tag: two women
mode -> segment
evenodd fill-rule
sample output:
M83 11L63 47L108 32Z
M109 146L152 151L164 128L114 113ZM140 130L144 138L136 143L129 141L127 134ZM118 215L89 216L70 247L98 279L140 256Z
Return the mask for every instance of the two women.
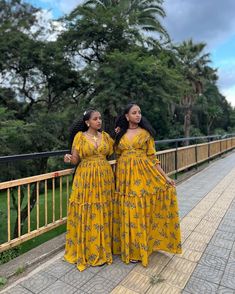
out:
M148 257L154 250L163 250L174 253L181 253L180 233L176 193L173 181L162 170L156 156L153 136L154 132L148 122L142 117L140 107L135 104L129 104L117 122L118 132L114 146L117 155L116 182L116 191L113 190L113 177L111 168L104 157L112 153L112 140L105 132L99 133L98 131L101 126L100 114L94 110L90 116L84 116L83 123L90 124L75 136L72 156L65 154L65 161L75 164L81 159L74 178L72 193L70 197L68 220L68 230L66 244L65 260L78 264L78 269L82 270L91 265L98 265L112 262L111 251L115 254L121 254L122 260L127 263L141 261L145 267L148 263ZM95 228L100 228L100 239ZM99 120L100 124L93 124L93 120ZM97 210L96 200L100 204ZM91 240L95 240L92 245Z

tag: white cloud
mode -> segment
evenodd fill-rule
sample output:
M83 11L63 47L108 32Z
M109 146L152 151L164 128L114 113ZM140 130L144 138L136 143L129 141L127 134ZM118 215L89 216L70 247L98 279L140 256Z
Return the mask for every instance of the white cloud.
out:
M220 44L235 33L235 17L234 19L235 4L235 0L227 0L224 2L220 0L208 0L204 1L192 0L165 0L164 6L167 16L164 21L166 27L174 41L179 42L186 39L192 38L197 42L206 42L210 48L219 44Z
M44 9L43 9L36 13L37 21L37 23L31 27L30 32L33 34L37 33L40 29L40 33L37 35L37 39L40 40L55 41L60 33L65 29L62 23L57 21L53 21L53 16L51 11Z
M227 60L223 63L225 64L223 67L221 66L218 71L219 76L218 85L221 92L232 105L235 106L235 60L229 62L229 60Z
M60 0L58 6L58 7L62 12L66 14L72 11L72 10L83 2L85 1L83 0ZM49 1L51 0L47 0Z
M227 101L231 103L231 105L235 107L235 86L234 86L232 87L231 87L227 89L221 90L222 94L226 97Z
M165 0L164 7L167 15L163 22L173 41L174 42L180 42L191 38L196 42L203 42L207 44L206 52L210 52L211 51L216 52L222 44L229 46L229 41L235 34L235 17L234 19L235 4L235 0L228 0L224 1L218 0L208 0L204 1L192 0ZM218 67L219 80L218 83L220 89L223 94L232 105L235 106L235 60L228 59L226 55L220 54L219 59L216 59L216 67Z

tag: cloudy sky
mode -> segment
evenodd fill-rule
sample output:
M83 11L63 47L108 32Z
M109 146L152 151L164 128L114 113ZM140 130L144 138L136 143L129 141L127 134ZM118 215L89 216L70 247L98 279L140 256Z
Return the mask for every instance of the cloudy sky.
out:
M205 42L207 45L206 51L211 53L212 66L218 68L219 79L218 84L220 90L231 104L235 107L235 19L234 15L235 7L235 0L165 0L164 7L167 15L163 22L173 41L176 43L192 38L196 42ZM68 13L79 4L83 3L83 0L23 0L32 4L35 6L49 10L53 18L56 18Z

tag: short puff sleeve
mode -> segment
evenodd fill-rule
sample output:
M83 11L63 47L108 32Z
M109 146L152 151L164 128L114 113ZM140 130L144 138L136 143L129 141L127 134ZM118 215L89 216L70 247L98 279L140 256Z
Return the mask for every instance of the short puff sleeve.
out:
M148 140L147 141L147 155L155 165L158 164L160 164L160 162L157 157L156 154L155 144L154 140L152 136L149 136Z
M108 133L104 132L103 132L107 145L108 143L109 150L107 155L109 156L113 154L114 150L113 148L114 144L114 140L112 139Z
M81 147L82 133L83 132L79 132L75 135L72 146L72 150L75 150L79 153Z

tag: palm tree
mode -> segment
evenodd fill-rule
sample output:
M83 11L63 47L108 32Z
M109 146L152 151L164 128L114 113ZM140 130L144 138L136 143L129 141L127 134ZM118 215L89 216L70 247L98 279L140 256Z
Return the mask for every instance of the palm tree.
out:
M161 37L169 39L169 35L160 22L158 18L159 16L163 18L166 14L162 6L163 0L87 0L83 6L87 8L95 11L98 7L105 11L110 10L115 10L117 16L125 19L129 26L140 29L140 30L156 32L160 34ZM76 14L76 8L73 13Z
M182 42L179 46L174 46L174 48L176 55L181 67L182 73L188 85L188 89L186 90L184 95L181 100L181 106L184 110L184 135L186 138L190 136L190 130L193 107L198 97L203 94L204 87L204 83L207 81L215 82L217 78L216 74L216 70L210 67L209 64L211 62L209 53L202 53L207 45L203 43L198 43L194 44L192 40ZM188 145L188 140L185 144Z

